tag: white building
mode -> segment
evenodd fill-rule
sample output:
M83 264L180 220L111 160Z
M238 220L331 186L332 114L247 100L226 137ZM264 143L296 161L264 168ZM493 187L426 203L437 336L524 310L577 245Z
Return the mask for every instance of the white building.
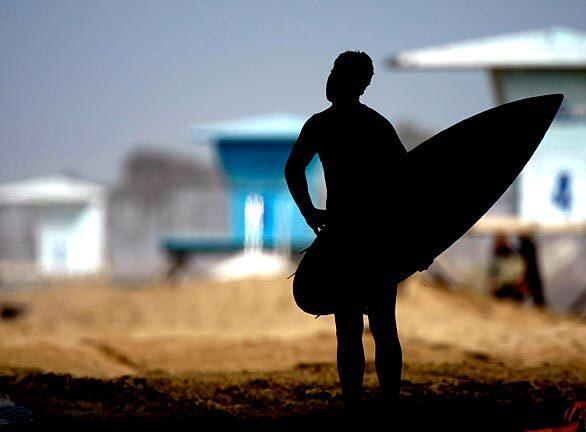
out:
M105 189L102 185L62 175L37 178L0 185L0 208L7 210L14 209L27 212L27 219L22 230L32 232L34 262L36 269L41 276L59 276L92 275L105 271L105 239L106 205ZM18 238L17 234L9 232L10 228L7 223L2 227L4 237ZM3 249L12 248L9 241L4 241ZM14 242L14 248L18 246L18 242Z
M536 236L541 250L539 254L546 288L546 296L551 304L584 311L586 276L583 267L586 245L582 227L586 217L586 32L556 27L545 29L492 36L403 51L391 57L389 63L391 67L407 70L485 70L492 84L495 102L500 104L527 97L551 93L563 93L565 98L559 112L536 152L513 185L490 212L508 215L477 227L476 234L507 230L517 231L525 225L544 235ZM472 268L479 262L486 262L488 248L485 239L466 237L457 242L447 253L465 268ZM549 233L539 229L542 224L550 227ZM478 260L482 253L485 259Z
M565 97L562 107L540 146L514 186L514 211L522 218L541 222L586 221L586 32L556 27L547 29L500 35L404 51L391 58L390 63L394 68L424 70L461 70L482 69L489 73L496 102L500 104L527 97L550 93L563 93Z

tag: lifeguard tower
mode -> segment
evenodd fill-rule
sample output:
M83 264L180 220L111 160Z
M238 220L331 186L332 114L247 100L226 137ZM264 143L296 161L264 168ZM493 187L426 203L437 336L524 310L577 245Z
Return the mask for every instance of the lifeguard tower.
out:
M586 244L584 240L586 229L586 32L563 28L551 28L540 30L500 35L400 52L389 59L389 67L409 70L471 70L480 69L488 72L492 86L495 102L500 104L527 97L551 93L563 93L565 97L562 107L538 149L511 188L500 200L499 210L482 218L468 234L476 236L487 236L503 233L520 236L548 235L551 244L561 235L565 240L546 250L540 250L541 262L548 264L543 267L545 286L553 287L547 292L552 303L569 303L565 298L586 287L582 263ZM468 242L465 247L461 242L460 252L452 251L469 269L473 264L481 243ZM582 292L570 308L582 311L586 303L586 292Z
M284 178L283 171L287 157L304 123L304 119L293 115L268 115L233 121L194 126L189 129L197 145L211 144L220 166L228 198L227 209L227 232L221 236L183 234L170 236L163 239L163 248L175 258L181 260L194 253L217 253L243 250L254 251L264 250L281 251L285 254L292 250L301 250L309 245L314 235L307 226L289 194ZM315 197L319 194L315 161L308 169L310 192Z
M389 64L394 68L424 70L460 70L481 69L488 72L492 83L495 101L500 104L527 97L550 93L564 93L565 99L561 109L539 148L514 185L513 196L513 213L524 219L548 223L586 221L586 32L563 28L552 28L541 30L501 35L401 52L390 59Z

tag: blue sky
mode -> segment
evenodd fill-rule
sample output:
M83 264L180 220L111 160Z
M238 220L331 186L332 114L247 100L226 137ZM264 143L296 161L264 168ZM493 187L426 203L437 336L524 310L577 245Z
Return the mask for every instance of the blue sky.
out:
M324 83L335 56L346 48L368 51L375 63L375 78L363 101L394 121L412 120L432 130L441 129L492 104L489 82L481 72L397 72L384 67L384 60L393 53L406 49L490 35L555 26L565 26L586 30L586 0L542 0L342 1L134 1L128 0L96 1L50 1L0 0L0 156L4 162L0 181L73 169L91 178L114 182L125 154L139 142L148 142L205 157L205 150L192 147L186 128L191 124L273 112L289 112L307 115L325 108Z

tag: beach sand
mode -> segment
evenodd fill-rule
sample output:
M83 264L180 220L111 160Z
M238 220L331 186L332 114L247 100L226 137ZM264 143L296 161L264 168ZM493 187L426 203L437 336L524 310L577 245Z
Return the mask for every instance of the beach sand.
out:
M345 424L335 368L335 336L332 316L316 319L300 311L292 300L290 279L227 282L193 281L176 285L131 286L83 283L65 283L40 289L0 293L0 305L14 305L24 311L15 318L0 320L0 392L31 409L40 424L66 424L86 429L121 428L181 429L206 424L246 428L251 430ZM586 398L586 321L496 300L463 290L447 290L414 277L402 285L398 302L398 319L405 360L400 409L386 420L391 424L400 420L409 425L405 430L428 430L430 426L463 430L520 430L557 423L569 402ZM380 413L372 340L367 330L364 336L367 362L365 408Z

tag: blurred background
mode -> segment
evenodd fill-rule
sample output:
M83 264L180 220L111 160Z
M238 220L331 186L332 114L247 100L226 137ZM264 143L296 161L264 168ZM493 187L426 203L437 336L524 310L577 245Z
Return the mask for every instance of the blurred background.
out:
M202 1L150 2L8 2L1 4L2 96L0 103L0 151L4 163L0 178L0 287L28 286L57 277L98 276L116 280L146 281L165 276L225 277L288 272L289 252L305 248L312 238L285 189L281 173L284 160L306 118L328 106L324 96L325 79L337 54L349 48L367 51L375 62L375 79L362 100L392 120L408 150L457 121L495 105L528 96L554 92L566 93L564 106L538 152L518 180L489 214L494 216L456 244L431 268L444 282L471 283L477 289L486 289L485 276L500 245L516 254L521 233L529 234L538 251L536 257L547 297L555 307L580 311L586 307L586 275L580 266L586 256L583 223L586 219L586 61L585 4L581 1L527 1L474 3L454 0L449 2L243 2ZM325 191L318 161L310 170L314 201L324 204ZM255 254L242 257L243 248Z
M546 93L565 93L563 106L542 144L522 174L484 218L422 274L417 274L401 285L398 304L399 324L406 362L409 397L452 390L433 386L442 377L477 380L532 382L530 391L518 384L510 390L521 398L552 385L568 399L586 378L586 227L586 4L583 0L403 1L86 1L26 1L0 2L0 160L0 386L41 412L53 402L35 399L38 376L24 385L14 375L36 371L99 377L202 372L292 370L292 378L278 390L314 378L329 390L327 397L339 395L335 377L335 337L332 317L315 320L294 306L289 275L313 237L287 192L282 173L285 160L307 117L326 108L325 82L336 56L346 50L365 50L374 60L375 76L362 101L391 120L408 150L460 120L505 102ZM308 169L313 200L323 207L326 195L320 163L316 159ZM98 412L104 401L82 406L70 401L75 413ZM306 400L307 386L293 392L291 410ZM285 409L279 393L269 414ZM368 363L367 384L375 385L374 368ZM366 337L368 362L372 361L373 342ZM182 390L202 380L175 382ZM450 209L429 208L430 224L436 214ZM217 403L230 406L232 394ZM246 391L265 391L255 384Z

